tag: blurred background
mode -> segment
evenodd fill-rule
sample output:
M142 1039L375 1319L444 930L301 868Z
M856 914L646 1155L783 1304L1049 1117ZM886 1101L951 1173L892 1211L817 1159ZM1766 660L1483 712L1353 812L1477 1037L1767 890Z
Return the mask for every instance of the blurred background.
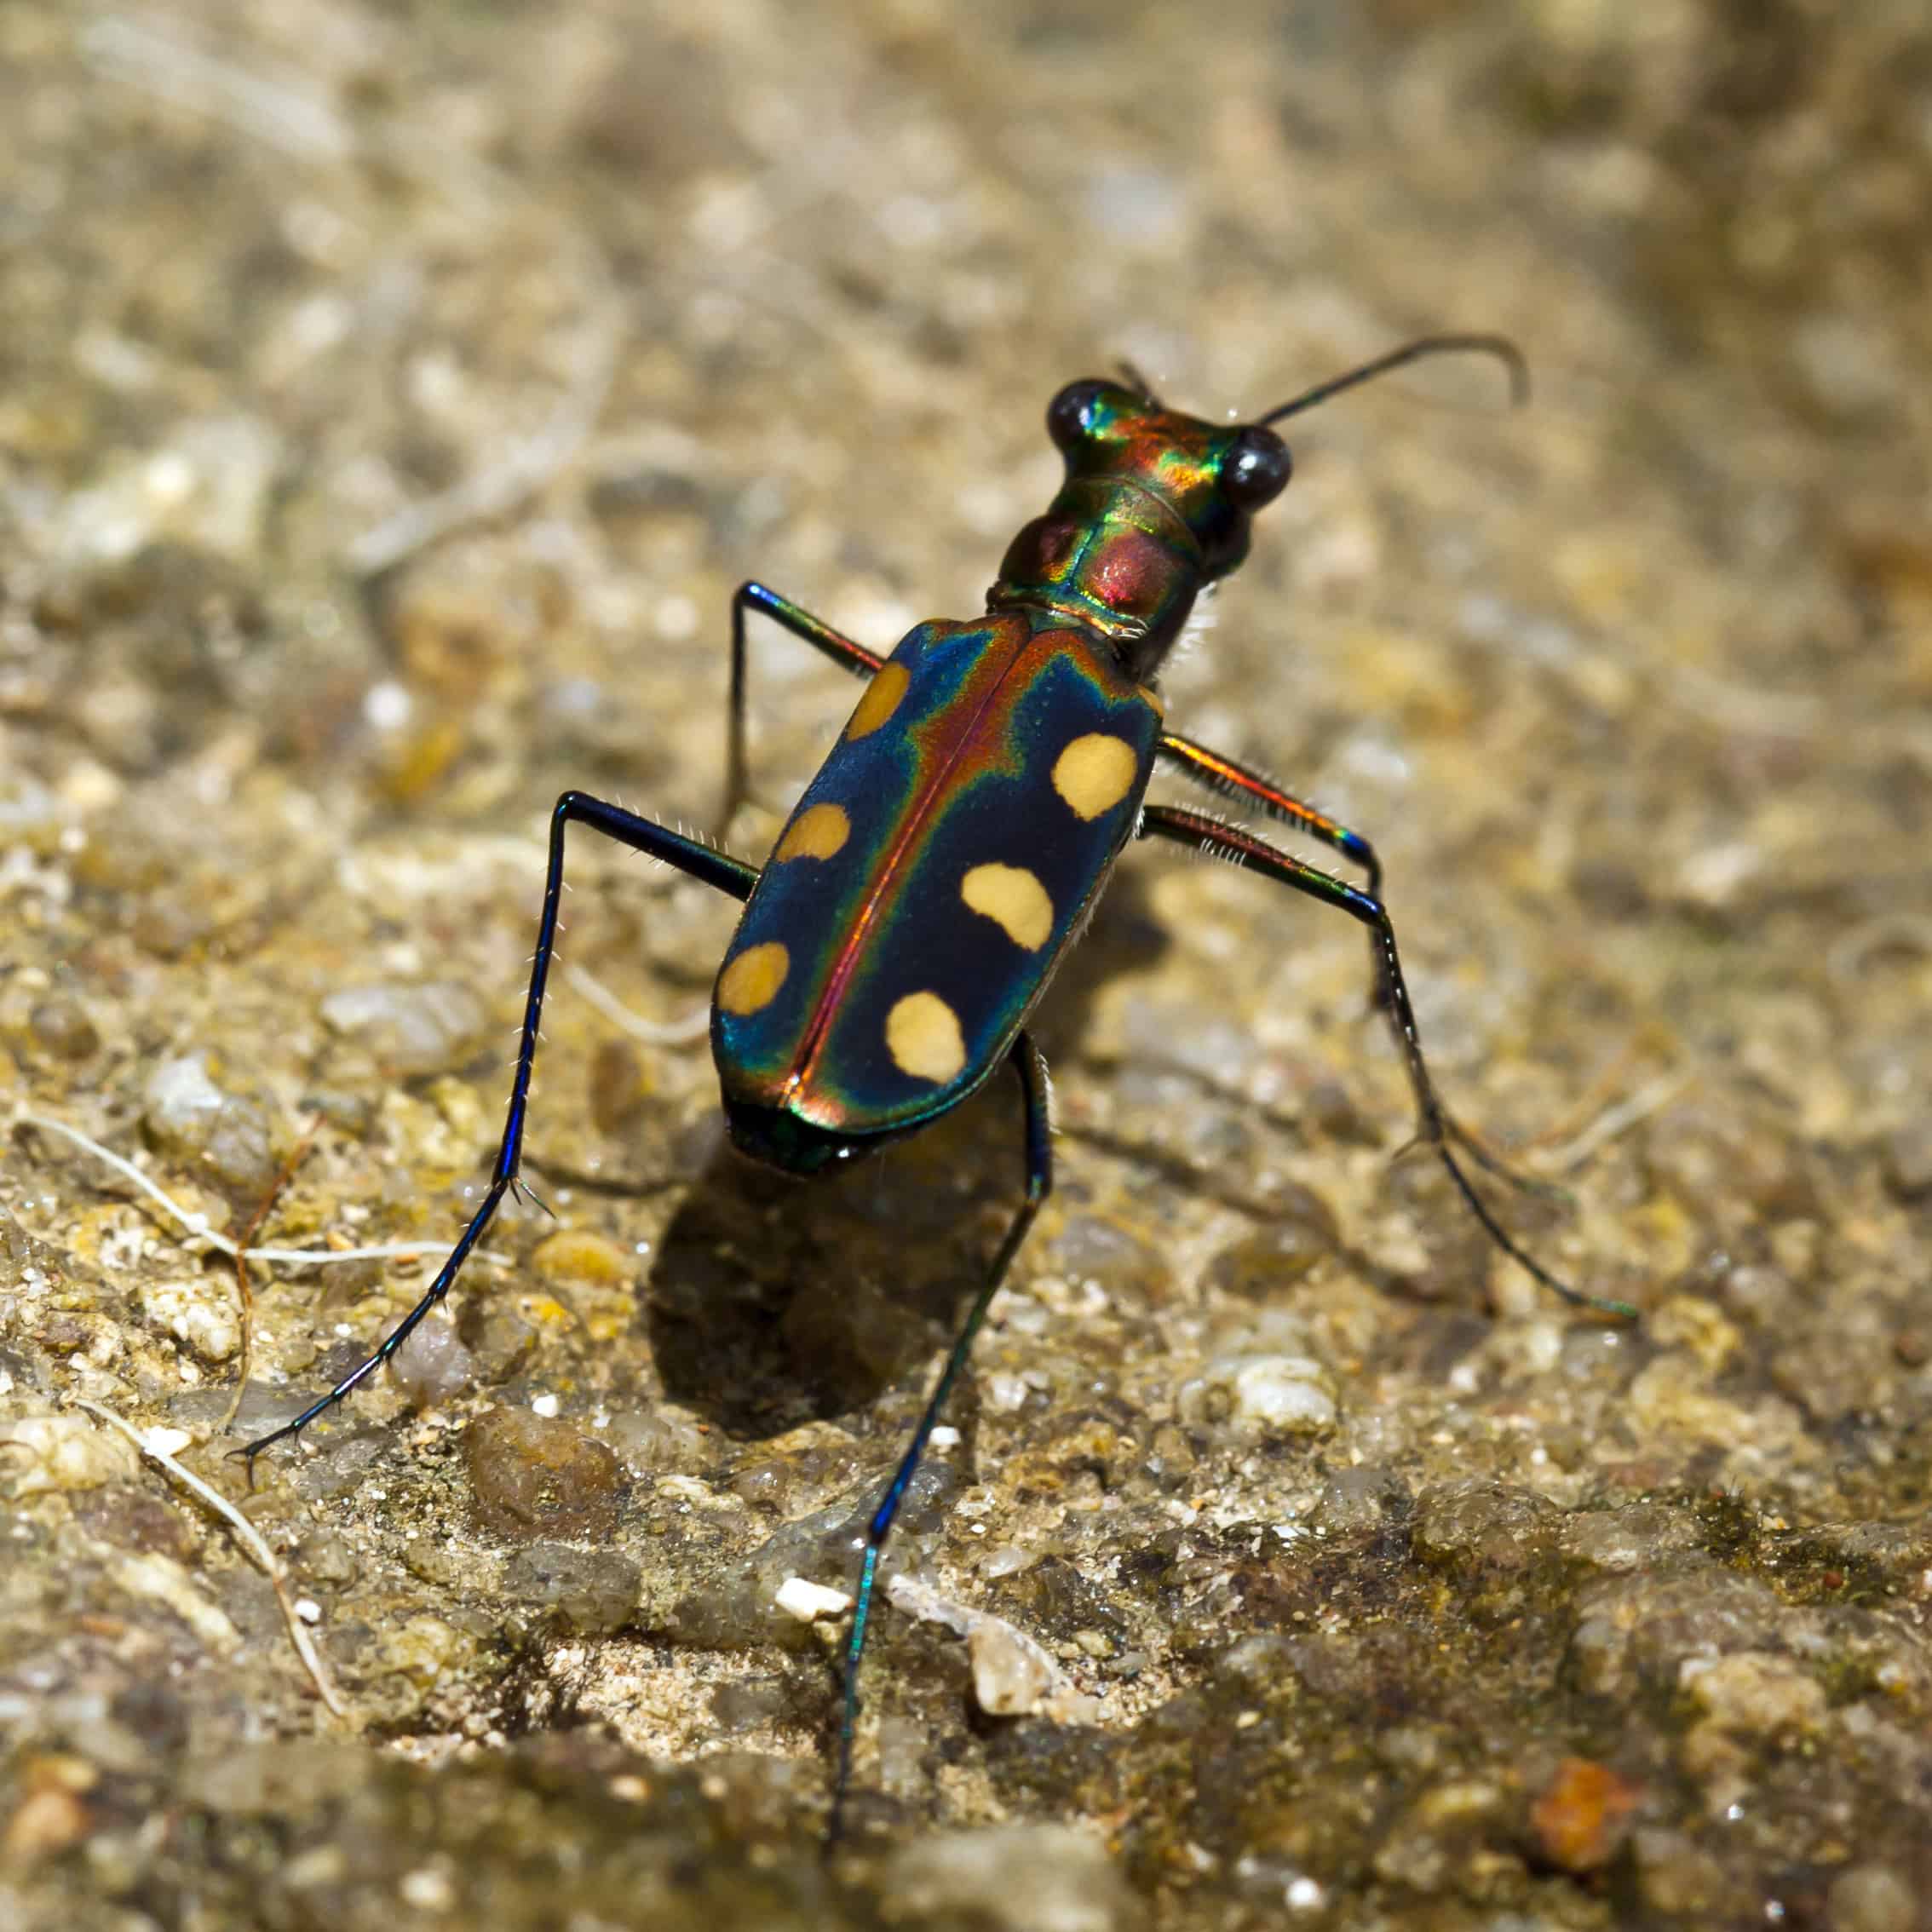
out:
M1322 6L223 3L149 9L0 0L0 1072L15 1113L0 1167L1 1905L21 1925L417 1924L1499 1925L1927 1924L1932 996L1932 30L1908 1ZM572 929L539 1071L531 1177L557 1216L505 1218L428 1347L244 1486L215 1437L239 1381L244 1430L348 1368L422 1286L413 1265L256 1268L250 1350L233 1277L52 1118L140 1163L184 1210L286 1248L450 1237L494 1149L555 794L574 785L762 854L854 699L850 681L776 633L754 646L755 802L720 829L728 595L753 574L883 652L920 618L968 615L1060 471L1041 415L1058 385L1130 359L1178 406L1248 417L1412 334L1499 330L1533 368L1527 409L1480 359L1420 365L1294 423L1297 474L1165 693L1175 727L1273 772L1375 841L1435 1068L1458 1113L1561 1192L1494 1196L1509 1226L1567 1278L1641 1308L1634 1331L1573 1319L1491 1251L1427 1158L1397 1161L1410 1104L1348 923L1235 871L1134 852L1038 1020L1059 1081L1061 1187L989 1331L902 1555L955 1619L883 1613L860 1757L860 1850L820 1866L833 1634L771 1608L787 1575L832 1583L1019 1182L1018 1122L1003 1087L859 1175L801 1193L724 1154L708 1053L694 1032L731 909L614 848L573 848ZM159 1423L282 1553L352 1715L315 1704L262 1579L215 1526L66 1404L78 1395ZM996 1721L958 1641L963 1604L1045 1645L1074 1702Z

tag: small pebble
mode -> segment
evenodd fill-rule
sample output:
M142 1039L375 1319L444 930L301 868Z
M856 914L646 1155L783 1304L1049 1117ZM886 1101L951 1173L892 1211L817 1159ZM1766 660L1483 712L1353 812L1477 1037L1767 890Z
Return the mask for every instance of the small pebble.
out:
M504 1567L501 1587L507 1596L556 1612L571 1630L585 1636L604 1635L621 1627L638 1604L641 1573L631 1561L609 1550L582 1550L566 1544L539 1541L517 1551Z
M598 1285L616 1285L630 1282L636 1268L636 1258L630 1251L601 1235L587 1230L563 1229L550 1235L539 1244L532 1256L532 1264L539 1277L549 1282L578 1282Z
M400 1078L454 1072L469 1059L489 1029L489 1012L475 991L463 983L432 981L417 984L378 984L342 989L322 1000L320 1014L328 1027L363 1046L391 1074Z
M1314 1436L1333 1427L1339 1413L1324 1368L1307 1356L1267 1354L1245 1354L1217 1357L1178 1391L1177 1406L1182 1419L1193 1424L1218 1425L1243 1438Z
M100 1035L84 1009L72 996L58 995L37 1003L28 1017L28 1031L36 1045L61 1060L78 1061L90 1055L100 1046Z
M1739 1652L1720 1658L1689 1657L1680 1668L1679 1682L1695 1704L1722 1728L1747 1737L1794 1736L1818 1732L1826 1720L1829 1704L1825 1690L1803 1667L1790 1658L1765 1653Z
M975 1699L981 1711L992 1716L1016 1716L1033 1713L1054 1689L1060 1676L1038 1646L1023 1643L1016 1631L1002 1619L986 1618L974 1623L968 1642Z
M845 1591L814 1583L805 1578L795 1576L787 1578L775 1593L774 1601L787 1613L807 1624L842 1614L851 1608L854 1600Z
M517 1542L544 1538L589 1539L609 1535L616 1525L624 1480L618 1459L606 1446L566 1423L536 1415L527 1409L498 1408L480 1417L464 1435L464 1448L477 1520L481 1528Z
M1458 1575L1472 1578L1485 1573L1508 1573L1525 1570L1546 1557L1553 1549L1560 1515L1554 1505L1532 1491L1499 1481L1475 1478L1433 1485L1418 1496L1412 1524L1412 1546L1417 1558Z
M135 1473L137 1452L118 1433L83 1415L61 1414L20 1417L0 1423L0 1481L14 1501L43 1493L94 1488Z
M1913 1886L1895 1870L1880 1864L1860 1864L1843 1872L1832 1882L1827 1897L1830 1932L1913 1932L1923 1924L1920 1914L1922 1901Z
M302 1538L292 1553L292 1567L303 1581L339 1586L353 1583L359 1574L359 1566L354 1548L338 1531L325 1527L311 1531Z
M1314 1509L1314 1522L1330 1536L1372 1533L1390 1521L1406 1517L1411 1500L1407 1487L1397 1472L1371 1463L1337 1470L1326 1481Z
M935 1832L904 1843L886 1860L882 1891L888 1918L897 1920L962 1922L994 1932L1113 1932L1138 1922L1138 1904L1099 1837L1071 1826L1056 1825L1009 1825L977 1831Z
M0 1839L0 1849L9 1865L22 1868L56 1856L84 1837L92 1823L89 1808L71 1791L56 1786L32 1791L14 1809Z
M271 1184L280 1164L274 1153L270 1115L262 1103L224 1089L210 1068L210 1055L204 1049L164 1061L148 1076L144 1089L143 1128L150 1142L161 1153L196 1164L224 1186L259 1193Z
M680 1597L668 1619L668 1630L677 1640L710 1649L769 1642L800 1648L808 1642L808 1626L778 1600L789 1578L856 1574L864 1527L854 1521L848 1506L837 1506L785 1525L759 1547L720 1568L706 1583Z
M219 1363L232 1360L240 1347L240 1320L232 1282L205 1276L188 1279L158 1283L143 1288L140 1299L147 1323L170 1334L204 1362Z
M1003 1544L985 1550L977 1558L977 1572L983 1578L994 1579L1017 1574L1030 1567L1038 1559L1037 1555L1014 1545Z
M1235 1420L1248 1429L1267 1435L1313 1435L1325 1430L1335 1422L1337 1412L1333 1398L1320 1386L1322 1373L1320 1365L1302 1357L1260 1357L1244 1363L1233 1378Z
M1540 1847L1550 1863L1578 1874L1597 1870L1607 1865L1620 1846L1627 1822L1641 1800L1642 1791L1603 1765L1584 1758L1567 1757L1558 1764L1555 1776L1534 1803L1532 1818Z
M1726 1875L1719 1860L1684 1833L1659 1826L1637 1829L1632 1838L1632 1861L1641 1903L1655 1914L1677 1923L1702 1925L1731 1922L1718 1909L1727 1893ZM1642 1916L1631 1923L1647 1923Z
M443 1309L437 1309L420 1322L391 1358L388 1369L392 1382L414 1406L428 1407L451 1398L474 1384L477 1371L476 1359L461 1340L453 1321Z

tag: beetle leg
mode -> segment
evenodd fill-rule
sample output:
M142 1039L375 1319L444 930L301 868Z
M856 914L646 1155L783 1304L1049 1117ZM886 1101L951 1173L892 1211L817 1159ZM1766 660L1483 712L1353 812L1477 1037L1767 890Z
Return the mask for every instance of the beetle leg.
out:
M1367 838L1292 795L1261 773L1179 734L1166 733L1160 741L1157 751L1195 783L1239 802L1252 804L1268 816L1297 827L1365 868L1368 896L1381 899L1382 865ZM1520 1190L1551 1198L1567 1199L1567 1192L1559 1185L1514 1170L1449 1114L1444 1113L1444 1130L1486 1171ZM1370 942L1372 984L1371 1001L1372 1010L1391 1013L1381 940L1371 933Z
M581 793L567 791L558 798L551 819L547 878L509 1103L503 1133L486 1195L429 1287L377 1348L329 1391L289 1421L234 1452L252 1468L255 1458L277 1442L290 1438L346 1397L388 1360L448 1292L465 1260L490 1223L504 1194L516 1186L543 1002L557 935L564 873L566 829L572 823L587 825L628 847L659 859L742 901L748 897L759 875L755 868L654 822Z
M747 611L756 608L854 675L870 677L885 660L833 629L831 625L754 579L741 584L733 595L730 684L728 704L726 785L718 828L722 833L747 795L745 703Z
M1266 776L1198 743L1175 733L1164 733L1157 749L1159 754L1201 786L1260 809L1266 816L1291 825L1365 869L1368 894L1381 898L1381 861L1367 839L1319 809L1294 796ZM1387 1013L1389 1001L1380 946L1371 935L1371 1009Z
M880 1555L934 1428L963 1369L991 1302L1052 1185L1051 1130L1049 1078L1044 1061L1027 1033L1022 1032L1014 1044L1009 1059L1021 1084L1025 1110L1026 1192L951 1349L915 1430L866 1529L861 1570L846 1648L842 1726L829 1836L835 1840L842 1831L860 1705L859 1677Z
M1345 911L1369 928L1375 945L1390 1024L1403 1056L1417 1110L1417 1139L1434 1149L1474 1216L1499 1248L1538 1281L1569 1303L1628 1320L1636 1313L1626 1302L1582 1293L1551 1274L1508 1235L1465 1174L1451 1143L1470 1144L1446 1115L1427 1067L1389 915L1377 897L1287 854L1255 836L1202 813L1179 808L1149 806L1144 809L1139 835L1160 837L1193 846L1206 854L1240 865Z
M1189 779L1208 789L1254 805L1267 815L1294 825L1364 868L1370 896L1380 897L1382 870L1380 862L1368 839L1291 794L1265 776L1187 738L1171 733L1164 734L1157 748L1158 754L1178 768ZM1381 963L1378 948L1375 955L1378 981ZM1378 994L1377 1006L1386 1003Z

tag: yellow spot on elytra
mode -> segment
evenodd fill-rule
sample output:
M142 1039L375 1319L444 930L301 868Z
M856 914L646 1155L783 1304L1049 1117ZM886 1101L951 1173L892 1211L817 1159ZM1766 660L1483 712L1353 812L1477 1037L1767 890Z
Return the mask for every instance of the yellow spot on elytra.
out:
M1122 739L1108 733L1087 733L1071 741L1061 751L1053 768L1052 780L1056 791L1081 819L1092 819L1119 802L1130 789L1137 772L1138 758L1133 748Z
M951 1006L934 992L923 991L902 998L892 1007L886 1021L886 1041L894 1062L906 1074L938 1083L950 1079L960 1072L965 1062L965 1049L958 1019Z
M876 730L891 717L904 697L910 682L910 674L904 664L888 662L876 673L849 720L845 734L847 740L857 740Z
M960 895L970 909L997 922L1015 944L1029 951L1039 949L1051 934L1055 912L1049 896L1036 875L1027 869L989 862L972 868L963 877Z
M773 854L773 862L803 858L825 859L839 852L850 835L850 819L844 808L837 803L825 802L814 805L798 815L789 826Z
M781 942L765 942L749 947L729 962L720 974L716 990L716 1004L725 1012L741 1016L755 1014L768 1004L784 984L789 970L789 952Z

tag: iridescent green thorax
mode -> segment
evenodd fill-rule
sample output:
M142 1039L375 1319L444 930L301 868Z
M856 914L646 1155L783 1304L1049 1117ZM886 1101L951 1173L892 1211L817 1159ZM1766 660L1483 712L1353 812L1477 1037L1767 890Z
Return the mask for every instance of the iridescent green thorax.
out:
M1012 542L988 598L989 608L1040 606L1105 635L1136 679L1150 678L1180 633L1199 590L1237 566L1247 553L1251 512L1279 492L1289 472L1286 447L1268 430L1238 424L1218 426L1163 407L1118 384L1088 381L1063 389L1049 411L1048 428L1066 457L1067 479L1046 514L1028 524Z

